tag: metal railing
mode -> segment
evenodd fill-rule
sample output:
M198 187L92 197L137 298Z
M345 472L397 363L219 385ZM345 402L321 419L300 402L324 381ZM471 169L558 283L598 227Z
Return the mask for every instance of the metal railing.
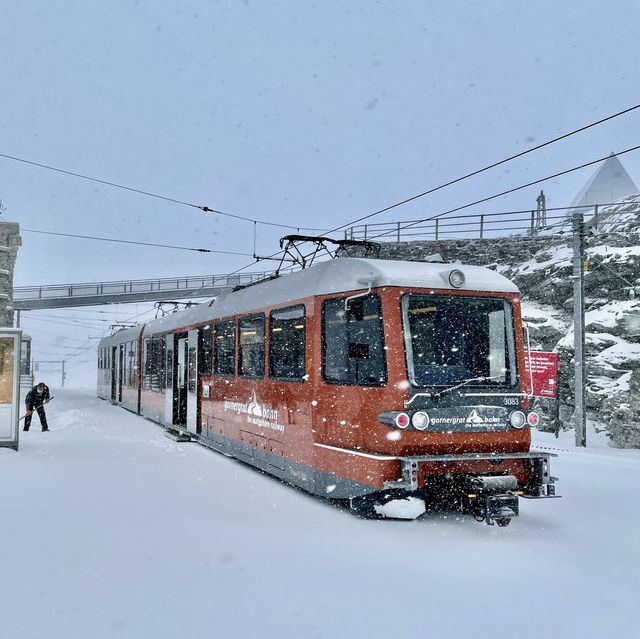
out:
M243 284L248 284L266 277L269 272L253 272L228 275L224 274L218 275L180 277L137 280L109 281L96 283L80 283L17 287L13 289L13 301L26 300L66 298L96 296L138 294L165 291L170 294L185 292L193 293L200 289L225 288Z
M463 215L367 224L353 226L345 230L345 239L365 240L408 241L419 239L433 240L458 239L487 239L522 234L534 236L546 229L551 229L557 232L564 230L571 231L571 211L582 211L591 226L597 229L600 217L605 212L602 208L627 204L627 202L619 202L577 207L567 207L547 208L545 218L541 223L539 212L535 210L526 210L492 213L467 214Z

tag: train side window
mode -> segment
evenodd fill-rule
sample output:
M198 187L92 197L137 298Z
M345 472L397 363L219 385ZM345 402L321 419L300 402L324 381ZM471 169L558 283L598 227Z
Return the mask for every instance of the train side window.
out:
M128 385L132 388L135 384L135 380L134 357L135 353L134 346L134 342L130 340L129 345L128 360Z
M166 343L164 336L156 337L156 366L154 382L155 384L154 389L157 392L165 393L165 377Z
M326 300L322 307L322 365L323 377L326 382L346 385L379 386L386 384L386 369L383 338L383 329L380 298L374 293L348 301L344 298Z
M235 371L235 320L228 320L219 322L214 325L214 371L215 375L233 375Z
M275 311L270 314L269 333L269 374L272 379L290 381L303 381L305 376L305 306L296 306Z
M198 376L207 376L211 375L212 367L212 335L211 326L207 325L198 329Z
M164 376L165 342L163 337L153 337L144 339L144 354L143 356L144 362L143 388L153 391L164 393Z
M150 346L151 342L151 338L145 338L143 342L143 387L146 391L150 389L151 377L151 350Z
M265 334L264 325L264 315L246 317L239 319L239 335L238 372L240 376L258 378L264 375Z
M138 380L138 368L139 364L138 357L138 341L133 341L132 344L132 374L133 378L132 382L132 386L137 386Z

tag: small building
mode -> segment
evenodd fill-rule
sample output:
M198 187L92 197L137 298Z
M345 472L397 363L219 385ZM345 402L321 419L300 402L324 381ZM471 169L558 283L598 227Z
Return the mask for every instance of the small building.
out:
M20 395L24 398L28 392L32 389L34 384L33 365L31 354L31 347L32 337L25 333L22 333L20 353Z
M587 207L592 207L597 204L610 204L628 196L640 193L640 189L636 185L614 153L612 153L608 159L604 161L578 193L571 206L576 209Z
M14 328L0 328L0 447L8 447L18 450L19 420L18 415L20 404L20 372L21 330Z

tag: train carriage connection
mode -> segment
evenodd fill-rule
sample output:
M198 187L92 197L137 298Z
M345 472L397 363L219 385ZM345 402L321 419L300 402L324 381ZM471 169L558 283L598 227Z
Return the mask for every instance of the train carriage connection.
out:
M530 451L530 426L537 424L537 416L529 408L518 288L506 278L484 267L352 258L341 258L244 288L205 304L118 332L100 342L98 357L98 396L140 414L176 432L262 469L314 494L333 499L350 499L353 508L362 512L397 515L401 504L407 517L422 513L425 503L446 494L479 519L505 526L518 512L518 496L537 498L555 496L548 454Z

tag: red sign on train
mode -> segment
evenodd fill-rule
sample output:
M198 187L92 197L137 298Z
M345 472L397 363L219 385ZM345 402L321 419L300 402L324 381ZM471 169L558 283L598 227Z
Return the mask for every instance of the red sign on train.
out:
M556 352L548 352L532 351L528 353L525 351L525 361L527 373L527 382L528 392L534 396L546 398L557 398L557 373L559 365ZM529 355L531 362L531 376L529 372ZM533 389L531 389L531 380L533 383Z

